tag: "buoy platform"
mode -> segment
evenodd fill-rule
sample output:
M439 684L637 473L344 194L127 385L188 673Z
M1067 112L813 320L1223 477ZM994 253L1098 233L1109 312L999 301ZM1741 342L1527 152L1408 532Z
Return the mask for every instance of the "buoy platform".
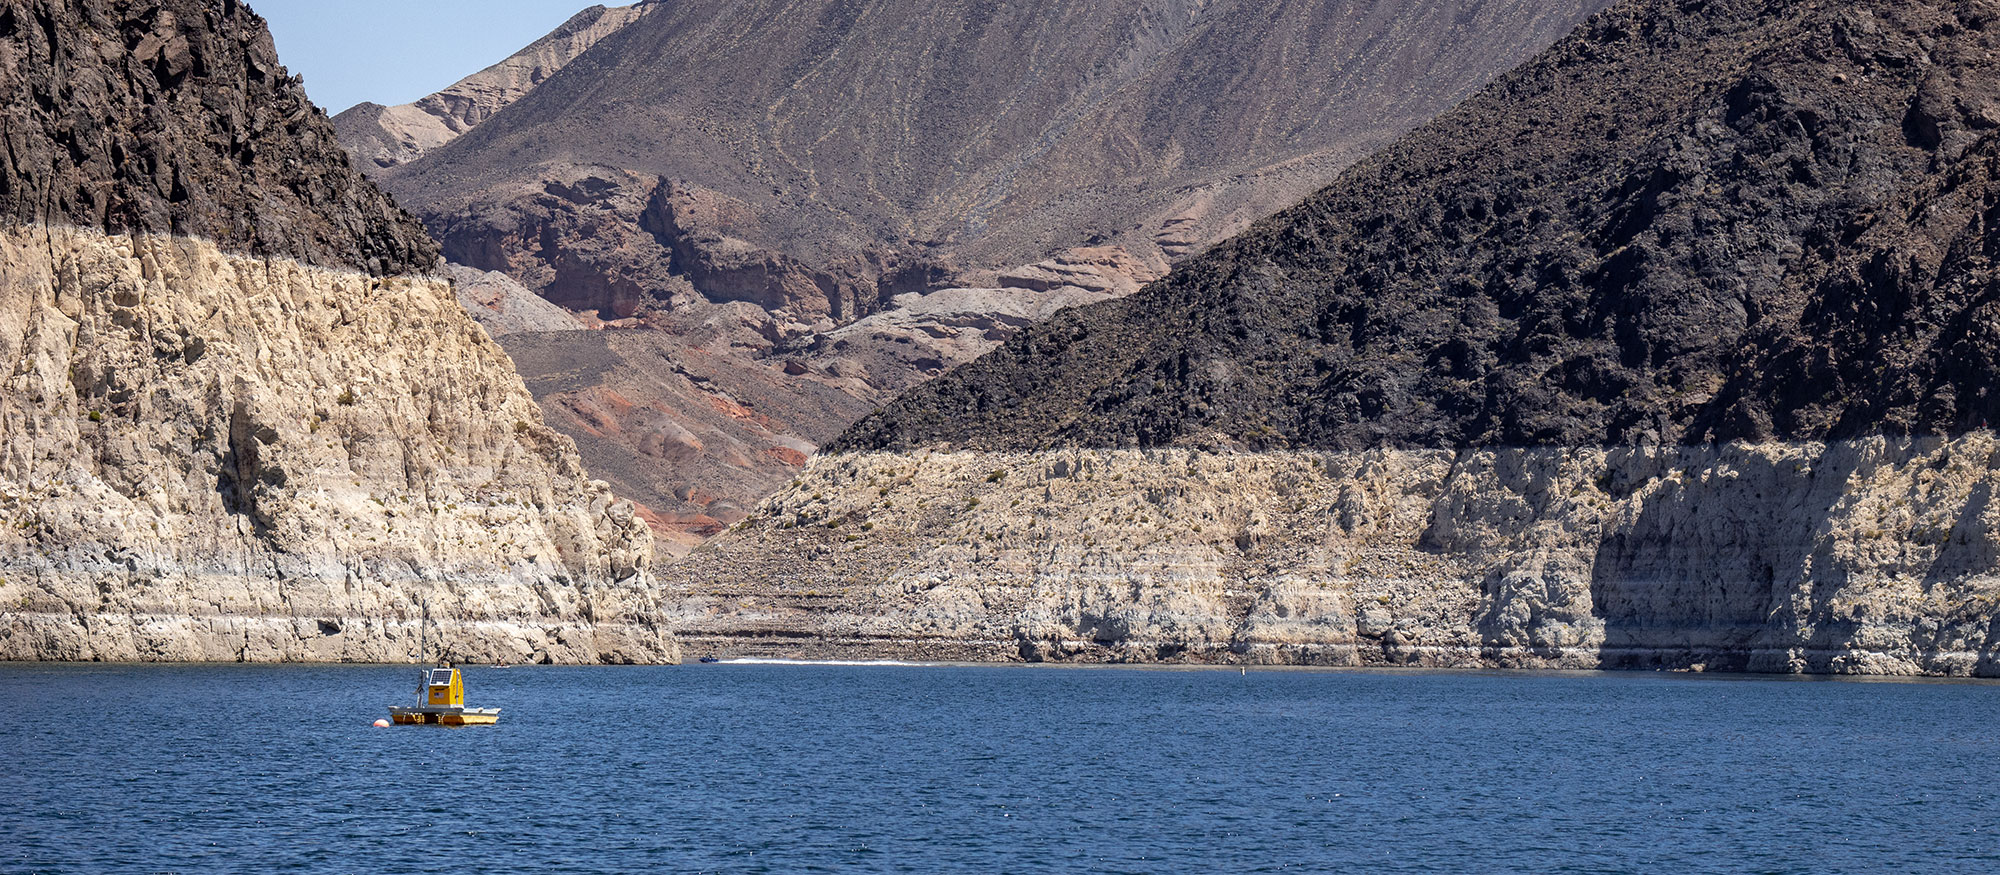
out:
M390 715L395 725L435 725L452 726L489 725L496 724L501 708L468 708L464 706L463 682L458 669L448 666L424 669L417 692L419 704L410 707L390 706Z

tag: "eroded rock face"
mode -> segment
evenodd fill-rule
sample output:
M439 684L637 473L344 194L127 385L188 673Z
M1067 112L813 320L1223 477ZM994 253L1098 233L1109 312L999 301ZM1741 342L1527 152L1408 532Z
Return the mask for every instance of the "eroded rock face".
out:
M531 303L507 303L504 284L481 280L482 296L467 305L496 334L509 334L509 349L552 423L578 441L591 468L639 503L671 549L684 549L719 530L798 471L814 448L912 382L905 374L934 375L995 345L1007 334L978 331L931 367L906 367L910 345L899 323L882 323L859 337L826 338L837 316L883 312L894 300L914 298L932 282L929 266L868 257L841 260L834 270L820 270L726 234L755 220L737 204L685 186L599 167L551 167L539 191L478 214L456 217L482 230L452 236L446 254L469 276L488 271L523 278L547 299L577 315L566 323L544 313L530 323L544 330L584 326L612 331L613 336L525 336L536 328L499 312L540 313ZM1060 262L1082 278L1124 263L1099 254L1090 261ZM999 293L1051 302L1084 300L1065 291L1017 291Z
M1128 297L1062 312L856 425L751 524L694 555L688 621L719 648L1010 657L1549 667L1628 667L1996 675L1999 562L1993 535L1995 324L1995 136L1981 96L2000 80L1991 8L1955 2L1813 4L1639 0L1616 6L1467 103L1359 165L1320 193Z
M816 447L902 391L969 361L1063 307L1105 300L1118 292L1060 286L1044 290L1017 288L954 289L899 295L883 311L824 333L797 335L778 316L752 303L684 300L675 309L636 319L592 320L598 332L510 331L501 339L553 425L576 440L591 471L640 505L669 551L681 553L727 527L765 496L797 476ZM473 302L474 314L494 330L500 318Z
M815 459L800 482L761 505L751 519L675 567L684 641L705 652L770 655L1551 668L1672 668L1888 674L2000 675L2000 639L1991 620L2000 598L2000 544L1992 502L2000 441L1984 431L1957 438L1681 447L1211 453L1184 449L835 454Z
M650 7L645 3L622 7L593 6L576 14L562 26L501 62L411 104L389 106L365 102L340 113L333 121L342 143L364 169L383 169L411 162L465 133L533 89L597 43L641 17Z
M380 278L224 253L209 242L154 235L108 236L96 231L28 227L0 234L0 359L18 363L0 389L0 658L78 660L402 661L446 657L478 661L671 661L678 650L653 601L649 530L601 484L588 484L571 441L547 427L499 348L464 314L446 281L422 277Z
M941 267L868 249L815 266L744 239L757 235L757 215L747 205L699 187L607 167L557 163L540 167L535 182L514 186L511 195L477 203L460 212L431 218L451 262L509 274L553 303L610 321L657 316L706 304L751 303L770 313L786 336L794 337L878 311L896 294L928 291L946 275Z
M437 269L437 245L345 161L328 122L277 63L262 21L236 0L29 0L0 4L0 125L7 147L0 172L0 377L0 660L341 660L672 661L678 652L653 600L650 535L631 507L585 476L572 443L548 427L503 353L463 310Z

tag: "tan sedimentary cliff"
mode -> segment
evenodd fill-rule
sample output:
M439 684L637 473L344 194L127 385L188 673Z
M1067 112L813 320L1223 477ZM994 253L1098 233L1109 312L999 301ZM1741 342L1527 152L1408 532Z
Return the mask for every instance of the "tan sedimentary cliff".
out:
M779 655L1574 668L1654 667L1793 672L2000 675L2000 509L1994 505L2000 444L1989 431L1956 438L1645 448L1210 452L1191 449L837 454L814 459L803 478L669 572L679 596L682 641L698 651Z
M498 346L464 314L445 280L419 276L383 277L231 254L192 238L26 227L0 233L0 533L0 659L396 661L444 656L467 660L666 661L677 659L677 646L658 615L648 567L652 544L646 527L599 483L587 483L572 442L549 428Z
M643 4L619 7L594 6L576 14L560 28L504 60L414 103L394 106L366 103L348 109L333 120L342 140L362 167L369 169L387 168L413 161L460 136L533 89L597 43L639 18L649 8Z

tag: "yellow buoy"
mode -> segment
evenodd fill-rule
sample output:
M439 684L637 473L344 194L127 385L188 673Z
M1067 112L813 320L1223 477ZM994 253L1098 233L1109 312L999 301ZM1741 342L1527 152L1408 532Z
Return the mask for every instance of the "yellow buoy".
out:
M468 708L464 706L464 693L460 672L447 664L423 671L417 691L420 703L413 707L390 707L391 717L396 725L445 725L449 726L488 725L496 723L500 708Z

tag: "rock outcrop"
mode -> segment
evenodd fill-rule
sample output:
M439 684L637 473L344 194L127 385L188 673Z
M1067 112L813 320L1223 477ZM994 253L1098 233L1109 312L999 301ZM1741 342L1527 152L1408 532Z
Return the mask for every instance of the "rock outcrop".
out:
M1995 372L2000 130L1983 97L2000 86L2000 21L1985 3L1629 0L1306 201L1126 298L1066 311L861 422L740 528L684 563L688 622L710 647L773 652L928 652L972 658L1201 660L1541 667L1657 667L1908 674L2000 675L2000 553L1993 535Z
M349 167L344 152L322 115L281 65L262 21L233 3L21 0L0 6L0 123L8 147L0 155L0 219L9 225L58 224L116 234L165 233L211 240L228 250L386 276L434 268L438 244Z
M392 106L364 102L342 112L332 119L338 136L364 170L388 168L411 162L455 139L532 90L598 42L641 17L650 6L643 3L622 7L593 6L578 13L556 30L504 60L414 103Z
M346 163L327 121L277 63L262 21L235 0L24 0L0 6L0 102L8 148L0 192L10 222L0 230L0 552L0 659L108 660L387 661L433 659L577 662L675 660L678 647L661 619L649 569L652 540L631 507L585 476L572 442L549 427L498 346L461 309L424 231Z
M755 234L755 216L743 204L661 178L604 167L559 163L540 167L537 181L517 187L510 196L433 222L451 262L510 275L555 304L611 321L666 314L706 304L750 303L770 312L787 336L796 336L877 311L894 294L928 290L943 277L927 262L869 251L814 266L738 237Z
M445 273L452 280L459 301L477 322L496 338L509 334L584 330L584 326L569 312L544 300L506 275L496 271L482 271L455 264L447 264Z

